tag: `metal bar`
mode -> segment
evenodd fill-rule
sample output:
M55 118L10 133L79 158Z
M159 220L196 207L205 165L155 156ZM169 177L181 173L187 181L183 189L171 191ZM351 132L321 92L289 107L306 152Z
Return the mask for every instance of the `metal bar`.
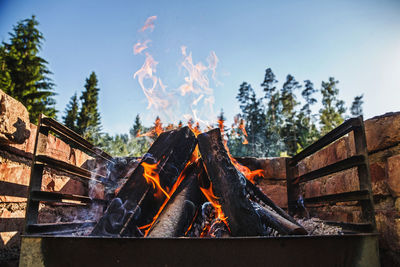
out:
M63 200L67 200L78 201L85 203L97 203L105 205L109 202L103 199L91 198L86 196L67 194L59 193L59 192L37 191L31 191L31 198L37 201L54 202L63 202Z
M72 141L76 144L82 148L87 150L94 154L103 158L109 161L112 161L113 157L103 151L99 154L94 149L95 146L86 140L81 136L70 129L59 123L55 120L51 118L47 117L43 117L42 122L43 124L50 127L52 131L54 131L58 134L59 134Z
M373 232L374 231L374 227L373 224L369 223L351 223L343 222L329 221L325 221L323 222L329 225L342 227L342 228L347 230L365 233Z
M356 201L369 199L369 191L367 190L361 190L359 191L354 191L341 193L325 195L316 197L307 198L303 199L306 204L313 204L331 202L329 203L335 202L335 203L339 202L343 202Z
M67 230L71 231L75 231L80 229L81 228L93 226L95 225L96 221L87 221L83 222L73 222L57 223L35 224L31 224L27 226L27 233L32 234L56 233L59 232Z
M356 152L358 154L363 154L366 160L364 164L358 167L358 174L360 190L366 190L369 192L368 199L364 200L360 202L362 210L362 215L364 220L370 222L373 228L373 231L377 231L376 226L374 207L374 203L373 198L369 165L367 145L366 141L365 130L362 116L358 117L361 127L354 130L354 136Z
M288 209L288 213L292 216L294 216L297 212L298 208L297 203L297 199L298 201L300 194L300 190L298 182L297 184L293 183L293 180L295 176L297 168L294 166L289 166L290 158L286 158L286 177L287 189Z
M366 160L365 159L365 155L356 155L329 165L297 177L292 181L293 184L297 184L313 180L317 178L321 177L338 172L365 164Z
M292 166L296 165L298 162L314 153L338 139L356 128L360 127L360 122L359 118L352 118L347 120L339 126L331 131L314 143L310 145L303 150L299 153L292 157L289 163Z
M106 184L106 177L97 173L92 172L74 165L68 163L60 160L55 159L45 155L36 155L36 160L41 162L52 168L69 173L69 174L78 176L89 181L93 181L101 183ZM103 179L98 180L91 177L99 177Z
M32 162L31 169L30 181L29 186L26 212L25 219L25 233L27 230L27 224L36 224L38 219L39 207L39 201L32 198L32 192L35 190L41 190L42 181L44 165L36 163L36 156L38 152L42 152L46 150L48 133L50 128L41 126L42 115L40 115L38 122L38 127L35 139L35 143Z

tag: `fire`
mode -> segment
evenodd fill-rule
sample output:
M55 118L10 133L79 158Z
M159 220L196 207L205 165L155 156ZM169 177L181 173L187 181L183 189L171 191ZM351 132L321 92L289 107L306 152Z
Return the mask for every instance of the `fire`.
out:
M190 160L189 160L181 173L171 189L167 195L167 197L159 209L157 213L153 218L152 222L150 224L143 226L142 226L138 229L146 229L145 232L145 237L147 236L149 231L151 228L151 227L155 222L161 213L168 202L170 198L174 193L186 176L186 170L189 166L191 164L197 162L197 158L193 155L195 154L193 153Z
M213 205L217 212L217 218L221 220L228 226L227 221L226 223L227 218L224 214L221 206L218 202L218 197L214 195L212 188L212 184L210 181L210 187L207 189L200 187L200 188L204 195L207 199Z
M145 133L141 134L140 129L138 132L136 136L136 137L140 137L149 136L149 137L156 136L158 137L160 134L164 132L164 130L162 126L161 119L157 116L153 126L151 130Z
M161 191L167 198L171 198L170 197L166 191L161 187L160 182L159 175L157 171L158 165L158 163L153 164L145 163L147 162L142 162L141 164L144 169L144 171L143 175L146 180L147 183L152 184L154 189L162 190Z
M227 145L227 141L224 137L224 121L222 120L218 120L218 125L220 129L224 144L225 148L232 163L236 168L239 171L249 180L254 183L255 182L254 178L258 176L264 177L265 171L261 169L259 169L251 171L248 167L241 165L230 153L229 148ZM243 119L241 119L239 123L239 128L243 133L247 138L247 133L245 129L245 124ZM248 142L246 138L243 143L243 144L247 144ZM237 122L237 118L235 118L235 123Z

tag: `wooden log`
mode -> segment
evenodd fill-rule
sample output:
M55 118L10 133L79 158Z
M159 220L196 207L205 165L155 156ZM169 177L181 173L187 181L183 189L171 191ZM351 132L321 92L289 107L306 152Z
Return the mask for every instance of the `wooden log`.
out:
M280 235L307 235L308 233L303 227L288 220L280 215L268 206L263 206L255 202L251 202L256 211L259 216L266 227L270 227L277 231Z
M162 133L153 144L149 150L143 157L139 165L133 172L119 192L116 197L126 210L125 213L130 212L130 216L123 217L122 221L118 223L109 222L115 217L120 219L121 211L117 212L114 206L112 210L110 206L94 228L91 234L92 236L113 235L126 235L126 232L135 232L135 229L128 228L135 228L136 224L131 222L132 219L144 221L153 218L166 198L164 194L158 194L157 197L153 197L154 193L159 189L146 181L144 169L144 165L149 164L158 164L154 171L158 174L161 187L167 192L172 188L180 174L183 170L191 156L197 143L195 136L187 126L183 128ZM149 209L145 211L140 207L145 199L152 202L153 209ZM135 214L140 211L140 214Z
M224 214L227 218L228 225L232 236L262 236L265 232L263 226L259 217L250 201L246 196L245 188L246 180L244 176L238 172L231 162L222 142L221 134L219 129L215 129L197 136L199 148L205 167L207 173L212 183L213 193L216 196Z
M194 218L196 211L200 204L201 194L198 183L198 176L199 172L197 166L189 166L183 175L185 175L185 177L179 186L163 209L159 216L154 223L146 236L149 237L180 237L184 235Z

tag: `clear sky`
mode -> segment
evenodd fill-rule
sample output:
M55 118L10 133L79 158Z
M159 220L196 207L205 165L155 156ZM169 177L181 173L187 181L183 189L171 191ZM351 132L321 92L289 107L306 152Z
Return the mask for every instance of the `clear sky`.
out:
M339 80L340 97L349 107L355 95L364 94L364 114L367 118L388 112L400 110L400 1L378 0L343 1L339 0L331 1L168 1L60 1L0 0L0 40L8 42L8 34L17 21L36 15L40 30L46 38L40 55L48 61L57 92L56 100L60 119L71 96L76 92L80 95L86 79L93 70L98 75L100 91L99 107L102 119L103 131L111 133L127 133L133 122L136 114L140 113L146 125L150 124L157 112L154 105L148 109L148 102L135 74L142 66L148 53L157 62L155 74L159 100L168 101L168 110L174 112L174 119L185 114L190 106L197 111L200 119L214 118L222 107L229 120L240 110L235 98L239 85L244 81L250 82L260 95L260 85L266 68L271 66L281 85L289 72L299 81L310 79L319 89L321 81L333 76ZM209 80L209 84L200 88L208 92L193 92L182 95L181 86L185 84L185 78L193 79L186 70L193 65L182 66L182 46L186 46L186 57L191 51L194 64L202 62L203 72ZM189 105L202 94L202 103L212 95L215 99L213 114L206 104ZM213 51L218 59L214 81L212 77L212 69L206 59ZM136 56L133 52L133 47L138 41L143 42L149 39L148 48ZM150 16L156 16L154 27L139 31ZM143 81L147 89L154 83L148 77ZM159 78L166 87L164 92L160 86Z

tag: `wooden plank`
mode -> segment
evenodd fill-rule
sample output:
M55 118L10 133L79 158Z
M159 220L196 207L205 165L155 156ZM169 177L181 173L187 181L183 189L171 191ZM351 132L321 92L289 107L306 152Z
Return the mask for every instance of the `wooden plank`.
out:
M297 177L293 180L292 181L293 184L297 184L306 182L325 176L338 172L365 164L366 160L365 159L365 155L356 155L345 159L318 169Z

